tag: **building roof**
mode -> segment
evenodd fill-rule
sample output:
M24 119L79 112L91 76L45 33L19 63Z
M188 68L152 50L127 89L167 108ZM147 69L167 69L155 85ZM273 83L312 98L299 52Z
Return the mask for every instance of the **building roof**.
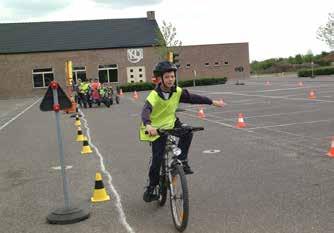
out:
M10 23L0 24L0 54L41 52L64 51L97 49L116 48L147 47L156 44L156 31L160 29L155 19L141 18L129 18L127 19L110 19L98 20L45 22L23 23Z

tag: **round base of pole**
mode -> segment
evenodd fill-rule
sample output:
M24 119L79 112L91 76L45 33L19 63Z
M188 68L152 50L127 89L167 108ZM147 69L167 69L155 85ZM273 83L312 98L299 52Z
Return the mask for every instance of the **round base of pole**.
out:
M81 208L71 207L67 209L65 208L60 208L53 211L47 216L47 219L48 223L53 224L63 224L61 225L75 223L86 219L89 218L90 213L89 212L88 208Z

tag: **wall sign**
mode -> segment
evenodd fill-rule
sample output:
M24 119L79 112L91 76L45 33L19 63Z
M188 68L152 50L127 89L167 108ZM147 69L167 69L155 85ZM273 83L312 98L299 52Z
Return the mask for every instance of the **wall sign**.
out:
M128 49L127 52L127 57L129 62L133 63L137 63L141 60L143 59L143 49L138 49L138 48L136 49Z

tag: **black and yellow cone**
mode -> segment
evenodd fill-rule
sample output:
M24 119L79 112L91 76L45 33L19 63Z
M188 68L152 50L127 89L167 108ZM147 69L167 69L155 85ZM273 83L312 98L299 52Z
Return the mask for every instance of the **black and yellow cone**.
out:
M85 137L84 139L84 136L80 127L79 126L77 132L76 141L80 142L83 141L84 141Z
M78 115L76 115L76 117L75 124L73 125L77 126L81 126L81 123Z
M82 151L81 149L81 154L87 154L92 153L92 151L90 147L88 142L87 137L84 137Z
M103 183L101 174L98 172L96 173L95 182L95 186L94 190L92 198L91 196L91 201L94 202L99 202L106 201L110 200L110 196L107 193Z

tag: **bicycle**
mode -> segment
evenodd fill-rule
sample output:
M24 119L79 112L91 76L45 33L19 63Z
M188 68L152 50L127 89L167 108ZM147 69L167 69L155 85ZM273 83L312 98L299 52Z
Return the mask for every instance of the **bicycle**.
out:
M189 213L189 194L186 177L183 168L182 162L177 158L181 153L181 149L177 147L177 137L192 132L204 130L204 127L193 127L185 125L181 127L167 130L163 129L157 129L159 136L167 136L167 141L163 158L163 162L160 171L160 179L155 191L158 196L158 205L162 207L166 204L168 190L169 190L170 202L171 210L174 224L176 228L179 232L183 232L186 228L188 223Z

